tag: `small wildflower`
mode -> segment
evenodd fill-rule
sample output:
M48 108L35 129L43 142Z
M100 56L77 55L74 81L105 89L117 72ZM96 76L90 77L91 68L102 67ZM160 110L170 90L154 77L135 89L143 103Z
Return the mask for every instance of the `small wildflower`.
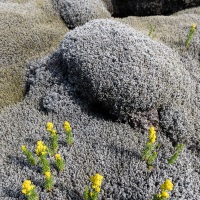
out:
M72 130L72 129L69 122L67 121L65 121L64 124L64 128L66 132L71 132Z
M171 180L167 179L166 180L161 186L161 189L164 190L172 191L173 189L173 182L172 184Z
M46 125L46 130L50 132L51 132L54 126L52 122L48 122Z
M161 194L161 199L162 197L165 198L169 198L169 193L166 191L162 191Z
M161 193L160 193L156 195L155 193L153 200L167 200L165 199L169 198L169 194L168 191L172 191L174 186L173 187L173 182L172 184L171 180L167 179L166 180L163 184L162 183L160 187L161 189Z
M46 172L45 173L45 178L49 179L51 177L51 173L52 172L48 171Z
M196 28L197 24L193 23L191 28L194 29Z
M32 153L32 152L27 149L25 145L22 145L21 148L23 153L27 158L28 162L32 165L36 165L37 163L36 159Z
M155 143L156 137L156 132L153 126L151 126L149 132L149 142L151 143Z
M67 121L64 122L64 127L66 134L66 138L67 144L71 145L73 142L72 129L69 122Z
M56 160L61 160L61 155L60 154L56 154L55 157Z
M25 180L22 184L22 193L26 195L28 198L28 200L38 200L38 196L36 192L35 191L35 187L31 182L30 180Z
M50 164L46 156L47 155L42 155L44 156L40 156L39 162L40 160L40 165L42 168L42 170L43 174L44 174L49 171L50 171Z
M154 127L152 125L149 129L149 140L148 140L144 149L142 153L142 160L145 160L146 161L148 166L151 166L156 158L157 156L157 152L153 150L156 148L155 141L156 143L156 132Z
M63 171L65 163L64 163L63 159L62 159L60 154L56 154L55 157L55 162L56 166L59 171L59 172Z
M96 190L94 191L100 192L100 188L102 183L103 176L99 175L101 174L97 174L93 176L90 178L91 183L92 181L92 187Z
M58 149L58 137L56 133L56 130L52 130L51 133L50 140L50 144L51 148L50 149L53 156L57 151Z
M86 186L85 188L84 195L84 200L96 200L98 199L98 195L101 189L102 182L103 178L103 176L99 174L95 174L94 176L91 176L90 180L92 184L92 190L88 190L90 189Z
M195 24L191 24L193 25L191 26L189 34L188 34L186 39L185 46L188 47L193 36L196 30L196 26L198 26L194 23Z
M42 155L43 155L48 152L48 148L47 147L42 141L38 141L37 143L36 150L36 154L40 157Z
M50 191L51 189L52 191L53 185L53 178L50 171L48 171L44 173L45 177L45 180L44 185L45 189Z
M25 145L22 145L21 147L22 151L26 151L27 150Z

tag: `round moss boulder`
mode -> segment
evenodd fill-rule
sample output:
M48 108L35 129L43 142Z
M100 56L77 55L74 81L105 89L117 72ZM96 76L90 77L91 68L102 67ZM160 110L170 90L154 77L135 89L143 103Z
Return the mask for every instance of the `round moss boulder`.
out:
M193 84L189 74L182 64L179 55L170 48L153 40L132 28L124 24L108 19L98 19L89 22L82 26L76 28L72 31L66 34L65 38L62 42L60 46L61 57L63 66L66 71L66 76L68 80L80 94L93 104L96 104L112 115L123 118L136 111L146 111L154 108L158 108L162 105L171 102L183 104L189 94Z

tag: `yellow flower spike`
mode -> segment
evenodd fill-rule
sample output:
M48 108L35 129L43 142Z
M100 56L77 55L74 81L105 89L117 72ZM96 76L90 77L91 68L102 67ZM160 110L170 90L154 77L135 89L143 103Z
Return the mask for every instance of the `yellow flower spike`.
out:
M164 184L161 185L161 189L165 190L172 191L174 186L172 182L170 181L172 180L166 179L166 182L165 180Z
M64 124L64 128L66 132L71 132L72 130L72 129L69 122L67 121L65 121Z
M151 132L155 132L155 128L152 126L151 126L149 131Z
M45 178L49 179L51 176L51 172L49 171L47 172L45 172Z
M34 184L33 186L30 180L25 180L22 184L22 193L27 195L28 197L30 193L35 187Z
M55 157L56 160L62 160L61 155L60 154L56 154Z
M46 129L47 131L51 131L52 130L54 126L52 122L48 122L46 125Z
M92 185L93 189L97 192L100 192L100 188L102 183L103 176L100 175L100 174L96 174L90 178L91 183L92 181Z
M161 197L165 198L169 198L169 193L166 191L162 191L161 193Z
M194 29L196 28L197 24L193 23L191 28Z
M90 197L92 197L94 193L92 192L90 192Z
M149 142L151 143L155 143L156 139L156 132L154 127L152 125L149 130Z
M25 145L22 145L21 147L22 151L26 151L27 150Z
M46 155L47 151L47 147L42 141L38 141L37 144L36 149L36 153L38 156L42 155Z
M56 130L54 128L51 132L51 134L56 135Z

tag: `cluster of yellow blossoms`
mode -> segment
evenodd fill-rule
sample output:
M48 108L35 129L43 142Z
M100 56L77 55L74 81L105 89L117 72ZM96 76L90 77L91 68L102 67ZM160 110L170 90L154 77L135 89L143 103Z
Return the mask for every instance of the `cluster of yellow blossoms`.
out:
M51 173L52 172L49 171L45 172L45 177L46 179L50 179L51 177Z
M99 193L100 191L101 186L102 182L103 176L99 174L97 174L93 176L90 178L90 180L92 183L92 187L95 191Z
M149 132L149 142L151 143L155 143L156 139L156 132L154 127L152 126L151 125Z
M193 23L191 27L193 29L195 29L197 25L198 24Z
M41 141L38 141L37 143L36 150L36 154L39 156L48 154L47 153L48 149L46 145Z
M64 128L66 132L71 132L72 130L72 129L69 122L67 121L65 121L64 124Z
M51 132L54 126L52 122L47 122L46 126L46 130L50 132L50 130Z
M62 160L61 155L60 154L56 154L55 157L56 160L59 161L57 160Z
M23 152L24 150L24 153L27 149L25 145L22 145L21 148Z
M161 190L162 190L160 194L158 194L158 197L161 198L165 198L165 199L169 198L169 194L168 191L172 191L174 186L172 182L168 179L166 179L166 180L161 186Z
M56 131L57 130L53 129L54 128L54 124L52 122L48 122L46 125L46 130L52 134L55 134L56 136Z
M30 196L32 191L35 187L34 184L33 186L30 180L25 180L22 185L22 193L28 196Z

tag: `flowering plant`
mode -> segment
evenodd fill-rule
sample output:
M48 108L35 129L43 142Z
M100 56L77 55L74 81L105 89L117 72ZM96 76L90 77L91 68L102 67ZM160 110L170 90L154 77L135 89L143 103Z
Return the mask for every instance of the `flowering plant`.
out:
M28 197L28 200L38 200L38 196L35 190L35 186L32 184L30 180L25 180L22 184L22 193Z
M162 184L161 185L161 193L160 193L156 195L155 193L153 200L166 200L168 197L169 199L169 195L168 191L172 191L174 186L172 182L170 181L172 180L166 179L166 181Z
M194 23L195 24L191 24L193 25L191 26L189 34L188 34L186 39L185 46L188 47L193 36L196 30L196 26L198 26Z
M89 190L88 186L85 187L84 196L84 200L96 200L98 199L99 191L100 193L103 177L103 176L99 174L95 174L94 176L91 176L90 180L92 184L92 190Z
M154 150L156 147L156 143L155 145L156 139L156 132L154 127L152 125L149 130L149 137L148 142L147 142L145 147L142 153L142 160L145 160L150 168L151 164L152 165L157 156L156 150L155 152Z
M69 145L73 144L73 142L72 129L69 122L67 121L65 121L64 124L64 129L66 133L66 139L68 145L69 143Z
M32 153L32 152L29 151L25 145L22 145L21 148L23 153L27 158L28 162L32 165L36 165L37 163L36 159Z

